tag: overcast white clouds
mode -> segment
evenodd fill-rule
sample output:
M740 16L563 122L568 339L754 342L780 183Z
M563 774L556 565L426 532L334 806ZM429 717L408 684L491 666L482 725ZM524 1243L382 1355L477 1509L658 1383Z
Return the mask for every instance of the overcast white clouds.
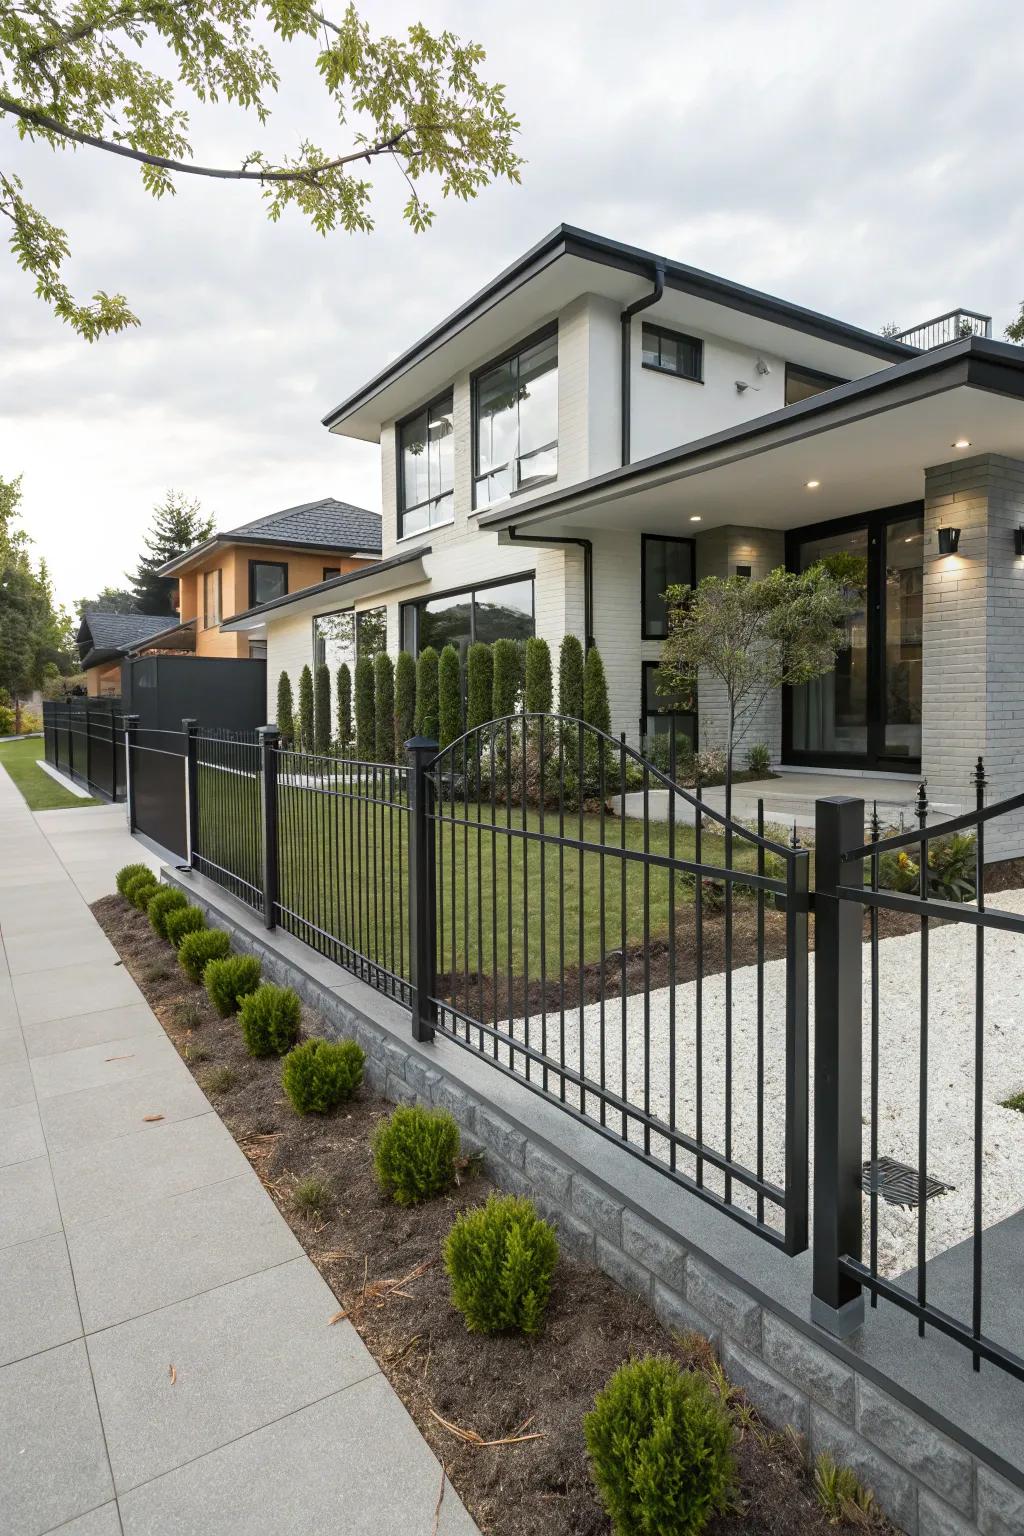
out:
M320 239L293 214L271 227L253 190L191 180L161 205L144 195L134 169L90 150L61 156L16 142L12 124L0 119L0 160L23 175L31 198L71 233L76 291L123 290L144 323L140 331L89 346L65 332L34 297L23 273L0 251L0 474L24 473L26 518L65 601L120 577L135 555L153 504L170 484L198 496L224 526L326 493L379 506L377 450L329 437L320 415L556 223L572 221L875 328L888 319L906 325L958 303L993 313L998 335L1024 296L1024 218L1016 195L1024 153L1019 80L1024 51L1024 9L1008 0L822 4L822 0L763 0L759 3L519 0L513 7L438 0L363 0L362 11L378 29L397 30L414 18L479 39L523 124L524 185L490 190L470 205L439 209L435 230L417 238L398 222L402 190L380 169L376 235ZM282 55L289 81L276 106L270 133L282 149L306 133L329 146L338 142L295 48ZM227 110L193 114L197 159L234 160L260 139L257 124Z

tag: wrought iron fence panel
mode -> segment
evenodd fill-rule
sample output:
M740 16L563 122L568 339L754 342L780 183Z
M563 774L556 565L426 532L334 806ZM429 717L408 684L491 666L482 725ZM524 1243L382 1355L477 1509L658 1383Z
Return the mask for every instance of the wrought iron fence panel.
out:
M191 863L193 867L261 914L264 909L263 874L263 829L261 805L262 751L254 733L215 731L205 728L193 733L195 759L194 772L195 807L192 811Z
M182 859L187 857L186 771L187 735L183 732L138 728L130 715L126 720L126 749L130 788L131 829L147 836L160 846Z
M65 701L43 701L44 753L46 761L101 798L112 800L123 798L125 791L124 752L119 699L92 699L77 698Z

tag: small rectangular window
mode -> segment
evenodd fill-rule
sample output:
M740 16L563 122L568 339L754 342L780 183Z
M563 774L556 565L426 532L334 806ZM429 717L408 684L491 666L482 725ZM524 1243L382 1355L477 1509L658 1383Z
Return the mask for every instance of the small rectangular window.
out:
M448 393L397 426L398 468L398 535L403 537L451 522L454 515L454 452L453 393Z
M644 367L669 373L696 382L703 382L703 342L698 338L671 331L652 324L644 324L642 330L642 361Z
M249 659L254 659L267 660L267 640L262 640L249 639Z
M208 629L219 626L222 617L221 596L221 569L204 573L204 628Z
M288 590L288 564L279 562L249 561L249 607L257 606L286 595Z
M785 405L791 405L848 381L842 378L799 366L787 363L785 374Z
M662 695L658 690L659 662L649 661L642 664L642 712L641 727L644 737L670 736L675 726L677 751L682 751L685 743L694 751L697 745L696 688L674 698Z
M663 595L668 587L676 585L693 586L695 582L695 545L692 539L680 539L656 535L642 535L641 605L642 613L642 639L664 639L668 633L667 608Z
M340 567L324 567L322 573L322 580L325 581L333 579L341 575Z

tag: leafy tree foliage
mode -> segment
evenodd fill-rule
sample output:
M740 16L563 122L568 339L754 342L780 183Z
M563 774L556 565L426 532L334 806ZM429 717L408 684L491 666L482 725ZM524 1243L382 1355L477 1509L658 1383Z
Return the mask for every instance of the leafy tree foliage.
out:
M21 477L9 481L0 476L0 693L12 700L15 716L15 732L20 731L20 699L42 685L56 665L66 671L71 668L72 642L71 622L64 609L56 605L45 561L33 564L29 536L16 525L21 494Z
M373 660L374 696L375 751L376 761L380 763L395 763L395 670L391 657L385 652L380 652Z
M422 190L428 178L443 197L472 198L494 179L519 180L520 159L512 149L519 124L505 105L504 88L482 79L483 48L414 22L403 39L375 35L350 4L337 21L324 14L317 0L199 0L177 5L154 0L34 0L27 6L4 0L0 4L0 115L9 117L20 135L62 151L83 146L138 163L144 189L157 199L175 191L180 176L211 177L258 187L272 222L292 205L323 235L335 229L364 232L373 229L371 166L382 161L404 178L409 193L402 214L417 232L429 227L435 215ZM194 157L185 92L201 102L225 101L254 114L261 128L267 125L270 99L280 84L277 63L263 40L269 31L279 43L319 44L314 70L348 136L347 144L324 147L305 139L283 156L257 146L235 165L211 166ZM69 250L67 233L30 203L20 176L0 171L0 211L10 223L10 249L55 314L88 341L139 324L123 294L100 291L84 302L74 296L63 274Z
M203 515L198 501L189 499L181 492L170 490L164 502L154 509L152 524L134 575L130 577L135 610L141 613L159 615L174 613L173 598L177 595L178 583L175 578L160 577L156 573L161 566L209 537L213 531L213 519Z

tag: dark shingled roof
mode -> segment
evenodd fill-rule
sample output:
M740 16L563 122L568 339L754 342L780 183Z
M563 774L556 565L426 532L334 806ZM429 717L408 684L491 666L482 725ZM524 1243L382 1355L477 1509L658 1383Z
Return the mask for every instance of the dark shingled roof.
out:
M179 622L174 614L152 615L137 613L114 613L92 610L84 610L77 638L81 660L88 666L116 655L124 647L139 643L176 626Z
M285 541L330 548L377 553L381 548L381 519L378 513L329 497L318 501L298 505L257 519L229 530L221 536L243 542L245 537L254 536L262 541L272 537Z

